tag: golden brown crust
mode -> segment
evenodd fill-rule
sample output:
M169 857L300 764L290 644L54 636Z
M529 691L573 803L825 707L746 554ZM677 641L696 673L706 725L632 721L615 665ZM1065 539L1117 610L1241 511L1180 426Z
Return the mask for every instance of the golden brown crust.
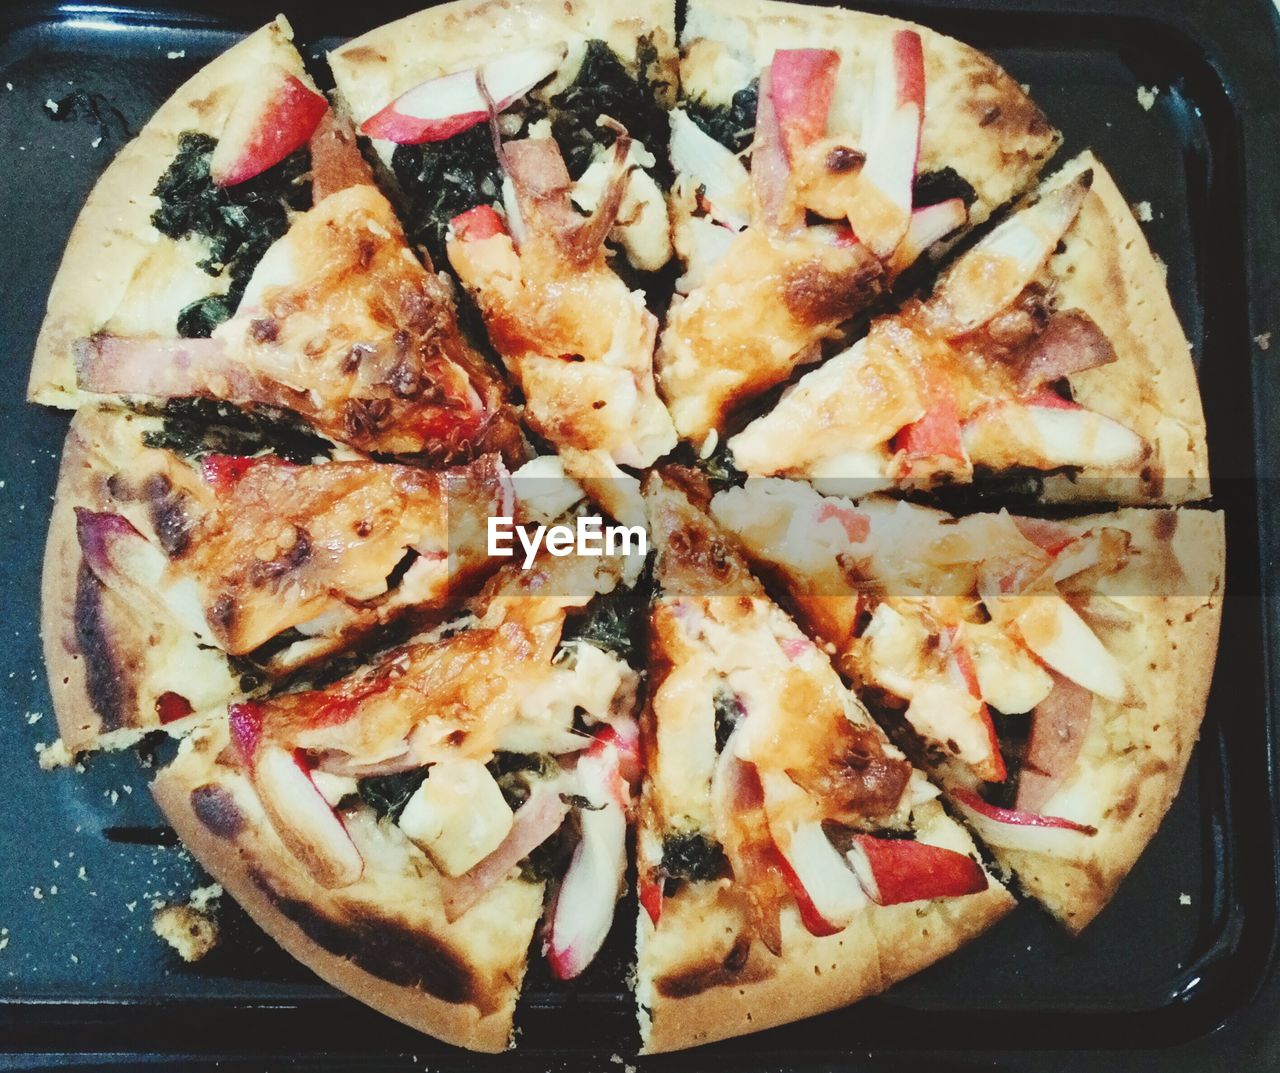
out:
M927 94L919 171L951 166L974 187L979 199L970 211L975 224L1026 188L1056 149L1061 138L1024 90L988 57L964 44L925 27L892 18L855 11L766 0L692 0L680 40L685 51L699 37L723 43L748 72L741 85L757 74L778 48L839 47L846 59L839 86L869 74L877 51L894 30L911 28L920 33L925 53ZM686 95L695 96L704 88L687 60L682 66ZM739 89L740 85L719 87L722 94ZM837 119L842 95L837 88Z
M1070 161L1044 184L1054 190L1086 170L1093 170L1092 186L1079 215L1065 237L1062 251L1052 258L1049 269L1059 309L1081 309L1097 323L1116 351L1118 361L1070 377L1075 400L1126 425L1152 445L1153 453L1145 462L1143 479L1087 480L1076 489L1063 480L1046 481L1046 499L1174 503L1201 500L1209 495L1209 472L1204 415L1190 348L1171 303L1162 266L1157 262L1131 209L1104 166L1088 151Z
M1095 697L1093 717L1075 771L1042 810L1097 825L1099 833L1082 841L1080 858L1074 860L1010 850L994 850L999 861L1015 873L1022 888L1041 903L1070 930L1078 933L1102 910L1152 838L1180 788L1204 713L1217 653L1225 552L1222 514L1199 511L1147 511L1132 509L1071 522L1081 533L1094 525L1120 525L1133 535L1131 564L1117 575L1103 579L1081 609L1108 648L1120 659L1137 694L1133 704L1121 705Z
M1016 902L1004 888L995 883L985 892L960 898L884 907L871 906L843 932L819 939L806 932L792 909L783 914L783 956L776 959L755 942L746 953L718 933L724 926L724 918L704 912L705 894L684 893L689 904L682 906L680 893L665 901L659 927L675 930L679 943L656 944L649 918L642 910L638 924L639 965L636 998L642 1010L643 1053L657 1053L690 1047L769 1028L836 1009L878 993L954 951L1007 914ZM682 955L673 965L667 957L677 945ZM713 952L700 966L697 951Z
M181 629L132 605L100 583L84 563L76 533L76 507L97 511L118 509L106 486L121 465L128 466L128 443L140 451L141 419L125 413L85 409L73 419L64 447L47 541L42 576L41 631L54 709L61 737L71 752L130 744L141 733L160 726L156 703L165 692L182 691L199 713L233 694L235 683L224 657L201 648Z
M165 816L190 852L276 942L327 982L398 1021L450 1043L483 1052L500 1052L510 1045L514 1008L525 966L525 957L542 904L540 886L513 879L453 925L446 925L438 891L425 876L400 875L380 860L375 866L367 860L365 876L349 887L329 891L314 881L280 843L243 773L217 760L227 739L223 723L203 739L191 738L177 760L157 778L151 789Z

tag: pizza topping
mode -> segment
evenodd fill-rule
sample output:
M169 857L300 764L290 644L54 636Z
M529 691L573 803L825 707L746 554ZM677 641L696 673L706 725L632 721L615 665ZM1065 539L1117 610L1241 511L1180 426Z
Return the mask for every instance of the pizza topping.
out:
M1029 394L1044 383L1117 361L1115 349L1093 319L1081 312L1073 310L1055 314L1048 321L1025 356L1019 375L1019 386L1024 395Z
M868 835L854 835L848 858L867 896L878 905L892 905L943 897L954 897L977 893L988 889L989 882L981 866L971 856L949 849L913 840L879 838Z
M513 816L498 785L483 764L474 759L443 760L430 768L427 778L408 801L398 821L401 830L426 851L444 874L455 877L467 872L497 849L512 830Z
M491 853L464 874L444 882L446 917L451 922L459 918L510 875L513 869L546 843L559 831L571 807L553 782L541 781L535 783L526 800L516 809L509 833Z
M156 712L159 722L164 726L184 718L193 713L194 709L190 701L180 694L172 691L166 691L159 696L156 701Z
M1044 469L1087 466L1104 468L1133 466L1145 457L1149 449L1145 441L1130 429L1109 417L1074 405L1049 393L1026 403L1009 402L994 404L983 409L965 423L963 435L964 447L974 461L995 468L1005 468L1021 465Z
M255 177L281 161L307 143L329 108L326 98L303 83L299 78L276 63L261 64L245 86L231 112L210 161L210 172L214 182L223 187L233 186Z
M160 203L150 220L160 233L175 240L194 238L207 245L209 254L198 266L213 276L227 278L227 286L179 311L175 328L182 337L205 337L233 314L256 265L270 245L287 231L291 213L306 209L311 203L312 193L306 178L310 164L307 153L300 149L252 179L230 187L218 186L210 175L211 159L217 145L216 139L199 132L185 131L178 137L178 153L153 190Z
M1123 668L1074 609L1056 594L1035 594L1010 600L1010 614L1018 634L1029 649L1049 667L1091 692L1111 700L1122 700L1128 691Z
M1092 172L1084 172L1069 184L1044 195L1036 204L1013 214L963 255L938 281L927 308L939 328L952 337L976 330L1013 302L1045 264L1083 206L1092 182Z
M706 133L684 108L670 112L671 139L670 146L672 166L680 176L688 176L691 183L696 183L699 203L708 216L734 232L744 229L749 223L750 211L747 201L750 177L740 158Z
M805 928L815 936L833 935L848 926L868 903L867 895L848 863L831 842L820 823L810 822L798 826L791 831L780 854L783 873L794 898Z
M273 827L291 853L304 865L319 884L331 888L348 886L360 879L365 863L340 818L316 787L310 776L310 766L301 750L291 750L267 743L256 751L252 769L252 780Z
M486 121L491 106L495 112L504 110L558 70L566 57L566 46L559 44L518 50L487 61L483 66L452 72L422 83L405 92L361 125L361 132L367 136L403 144L442 141Z
M330 195L346 188L374 182L372 172L359 149L354 131L345 117L339 120L331 108L324 116L310 137L309 146L312 168L312 196L314 205Z
M892 267L895 274L903 271L918 260L929 248L956 233L968 222L968 209L962 198L951 198L913 210L906 233L892 256Z
M720 105L710 104L705 99L697 97L685 103L684 108L695 124L709 136L736 156L741 154L749 148L753 139L755 122L758 111L759 79L757 78L733 93L727 104Z
M1019 810L1034 813L1041 812L1073 767L1083 745L1092 718L1093 696L1085 688L1060 675L1054 675L1052 690L1034 709L1029 740L1018 782L1016 805Z
M1080 839L1095 835L1098 828L1061 817L1040 815L1016 809L1000 808L989 804L972 791L954 786L947 793L980 838L989 846L1071 857L1079 852Z
M626 864L626 830L631 791L624 770L624 756L615 736L603 733L579 759L574 772L577 791L586 801L577 811L581 837L555 898L548 927L546 954L553 973L560 980L576 978L596 956L612 924L614 906L622 890Z

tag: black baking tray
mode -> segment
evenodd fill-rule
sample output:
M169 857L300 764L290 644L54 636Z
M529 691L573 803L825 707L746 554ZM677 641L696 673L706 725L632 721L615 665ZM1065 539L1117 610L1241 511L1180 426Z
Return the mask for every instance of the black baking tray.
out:
M179 900L206 880L163 825L145 789L149 774L132 754L90 758L84 771L40 772L33 747L56 736L36 631L39 565L66 416L25 405L21 393L45 298L69 230L96 176L185 76L277 10L273 4L215 3L169 6L23 5L0 8L0 348L9 387L0 394L0 546L5 577L0 624L0 1006L0 1069L95 1068L590 1070L798 1069L1280 1070L1280 980L1275 979L1280 813L1273 754L1277 717L1276 476L1280 469L1280 225L1280 22L1269 0L1114 0L1110 3L967 0L861 5L918 20L989 51L1023 83L1067 137L1060 159L1092 146L1131 199L1153 209L1145 230L1167 269L1173 301L1194 348L1206 408L1217 504L1228 511L1228 588L1222 646L1204 730L1182 792L1154 841L1105 913L1074 941L1029 905L960 952L882 996L844 1011L682 1055L636 1061L631 1001L622 984L633 905L623 909L609 955L571 990L552 988L535 968L519 1020L521 1051L495 1059L467 1054L411 1032L332 992L275 948L233 904L222 905L223 942L200 964L185 966L149 933L152 902ZM346 6L286 4L305 54L322 71L325 47L418 6L370 1ZM1139 105L1138 87L1160 89L1149 111Z

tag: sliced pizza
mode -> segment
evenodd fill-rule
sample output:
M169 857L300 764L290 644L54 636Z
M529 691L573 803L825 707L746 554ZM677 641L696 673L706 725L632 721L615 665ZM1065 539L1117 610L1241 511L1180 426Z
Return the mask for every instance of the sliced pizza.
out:
M496 1052L510 1046L514 1007L549 879L556 879L544 941L553 974L571 979L591 961L607 934L623 883L631 789L639 764L634 705L637 675L622 658L565 626L614 589L618 573L589 560L549 559L533 570L500 573L476 604L477 619L459 632L415 640L327 688L231 705L225 718L189 738L152 788L163 811L195 856L279 943L332 984L424 1032L473 1049Z
M680 436L699 444L744 402L786 379L797 366L817 360L850 319L868 309L901 272L929 248L985 217L1030 185L1059 138L1023 90L989 58L952 39L904 21L877 15L762 0L694 0L682 33L681 106L671 113L671 154L676 176L672 199L675 241L686 269L661 340L658 375Z
M413 234L435 260L446 259L480 310L490 341L525 396L525 418L536 433L559 450L572 474L595 480L606 493L610 477L627 486L621 466L645 468L676 445L670 419L656 392L652 368L657 322L641 291L623 279L661 268L671 256L666 205L658 182L666 173L666 124L662 109L674 87L674 4L650 0L622 14L607 8L534 0L495 5L467 0L429 9L358 38L330 55L335 78L359 126L388 165L403 198ZM605 503L617 514L638 512L634 493L629 504Z
M839 667L877 701L876 712L906 751L940 778L952 804L1019 883L1072 931L1080 931L1105 906L1156 830L1179 788L1203 717L1215 659L1222 604L1224 538L1222 514L1191 509L1124 510L1061 521L1015 517L1006 512L955 517L925 507L874 497L859 503L820 495L804 483L770 479L718 494L711 507L716 518L741 538L748 554L776 579L808 626L835 650Z
M488 557L484 537L488 517L514 514L511 482L495 455L451 470L433 471L370 461L288 460L276 454L248 455L205 452L193 457L146 444L165 439L165 426L157 418L84 409L77 415L67 441L46 558L45 589L46 639L50 666L79 665L85 673L67 674L53 692L63 739L74 750L91 746L112 729L138 731L176 723L226 701L238 681L248 687L362 645L407 617L419 622L453 610L496 562ZM140 645L129 640L141 629L149 639Z
M950 266L926 301L915 300L873 322L868 335L787 390L773 409L728 441L735 466L753 476L804 476L830 491L859 494L890 486L926 487L969 482L985 474L1035 473L1047 500L1142 503L1195 501L1209 494L1204 420L1189 347L1172 308L1161 271L1124 199L1099 161L1086 152L1045 182L1035 202L1016 211Z
M1012 907L1013 899L984 869L966 832L940 807L936 790L887 739L839 677L826 655L766 596L726 537L691 501L676 472L650 476L645 492L655 539L657 588L650 618L650 684L642 728L646 766L638 839L639 892L637 996L646 1051L664 1051L758 1030L857 1001L930 964L990 925Z

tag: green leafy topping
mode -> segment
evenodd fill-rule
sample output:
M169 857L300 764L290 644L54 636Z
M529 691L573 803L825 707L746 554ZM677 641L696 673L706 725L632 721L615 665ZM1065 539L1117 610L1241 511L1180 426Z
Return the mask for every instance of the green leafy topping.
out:
M719 877L726 863L722 847L715 839L700 831L674 833L667 835L663 842L661 870L668 878L698 881L710 881Z
M700 98L686 102L684 107L690 118L707 134L735 153L741 153L750 145L754 132L758 99L758 78L733 94L729 105L710 105Z
M447 265L445 242L448 223L453 217L478 205L496 202L500 197L502 177L487 124L483 123L443 141L397 146L393 153L391 166L396 180L410 205L406 217L407 233L412 243L426 248L435 266Z
M558 767L556 760L550 755L498 752L486 766L501 791L508 806L515 811L527 801L532 789L533 782L554 775Z
M331 457L333 447L287 414L263 408L246 411L224 402L200 398L172 399L148 411L163 418L163 428L143 434L143 442L147 447L167 449L190 459L210 453L250 456L267 449L295 464L307 464L317 457Z
M576 179L586 170L598 145L612 145L616 136L612 130L597 124L599 116L606 115L622 124L633 139L640 141L657 158L653 172L660 185L669 185L671 178L666 152L669 128L665 114L659 104L657 88L650 80L658 56L651 40L643 43L637 54L641 71L634 76L604 41L590 40L574 82L550 99L552 131L565 159L570 175Z
M574 834L576 829L573 819L569 816L556 832L527 855L519 864L521 878L528 882L548 882L563 874L566 870L575 840Z
M733 730L745 713L745 709L736 693L723 685L716 689L713 700L715 723L715 736L717 751L723 750Z
M647 593L642 591L645 587L638 584L630 589L621 585L610 592L597 595L583 608L567 617L561 639L561 647L572 642L584 642L614 654L631 663L639 655L640 643L639 632L644 616L640 613L647 603Z
M394 774L367 777L358 781L357 790L359 797L382 817L389 817L393 822L398 820L409 800L428 776L428 769L424 767Z
M152 223L161 233L176 240L194 236L207 240L211 254L199 264L211 276L229 273L230 285L225 295L213 295L186 306L178 315L178 333L187 337L206 336L235 310L253 271L268 247L288 230L288 210L302 211L311 205L310 154L304 147L249 181L223 188L214 183L210 174L210 159L218 141L207 134L189 131L180 135L178 153L152 191L161 203L152 216Z

